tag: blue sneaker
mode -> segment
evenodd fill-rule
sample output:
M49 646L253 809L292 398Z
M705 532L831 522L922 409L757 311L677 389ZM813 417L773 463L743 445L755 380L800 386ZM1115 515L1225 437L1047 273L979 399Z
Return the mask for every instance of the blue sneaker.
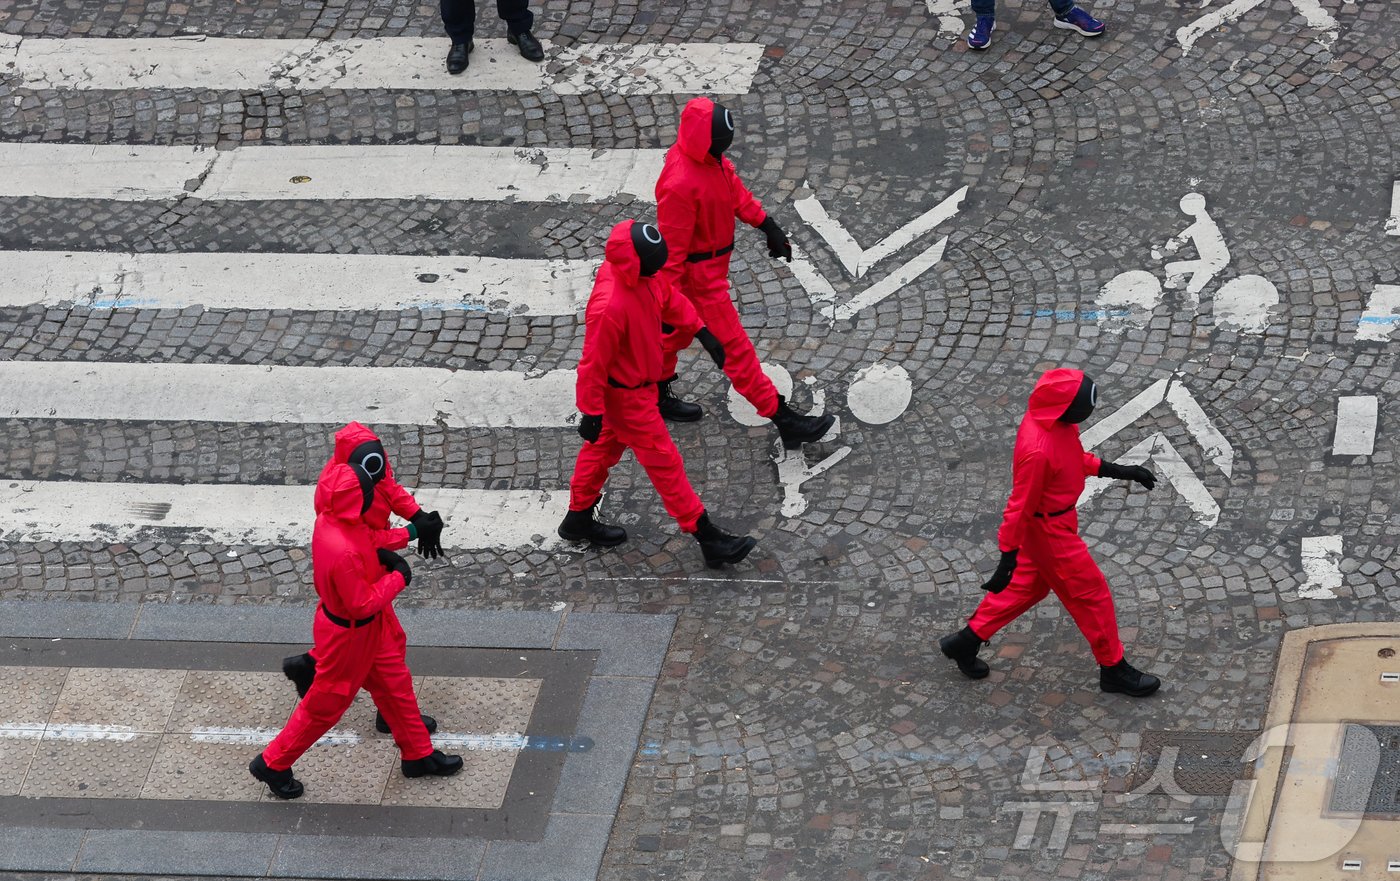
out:
M970 48L976 50L986 49L991 43L991 35L995 28L995 20L993 15L979 15L976 19L975 27L967 36L967 43Z
M1056 28L1075 30L1081 35L1087 37L1095 37L1101 35L1105 29L1104 23L1094 18L1087 12L1077 7L1073 7L1070 11L1063 16L1056 16L1054 22Z

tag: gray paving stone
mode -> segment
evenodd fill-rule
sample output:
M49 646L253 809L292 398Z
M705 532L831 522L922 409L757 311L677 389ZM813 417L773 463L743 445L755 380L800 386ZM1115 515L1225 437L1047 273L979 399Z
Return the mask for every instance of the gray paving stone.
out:
M411 644L417 645L504 648L552 648L562 613L526 611L489 611L404 608L397 611Z
M628 769L637 753L638 743L652 695L652 681L628 678L609 678L596 676L591 679L575 734L592 738L595 744L588 752L568 755L555 800L554 810L566 813L611 815L615 812L627 778Z
M205 604L146 603L142 606L140 617L132 634L134 639L211 641L218 642L254 642L300 644L309 643L314 607L213 606Z
M612 816L552 814L542 843L494 842L490 844L481 868L480 881L594 881L612 825Z
M169 875L174 874L263 876L272 862L278 843L278 836L240 833L189 833L142 830L93 830L87 834L75 867L80 872Z
M633 676L654 678L664 660L676 620L673 615L626 615L571 612L566 619L556 647L560 649L593 649L602 650L594 676Z
M398 838L361 839L338 836L288 836L283 836L276 858L267 873L269 877L314 878L440 879L447 881L476 878L487 844L482 840L432 841Z
M0 829L0 870L16 872L23 871L67 871L73 868L84 834L84 830L5 827Z
M0 601L0 637L125 639L131 631L139 608L136 604L121 604L63 601L46 602Z

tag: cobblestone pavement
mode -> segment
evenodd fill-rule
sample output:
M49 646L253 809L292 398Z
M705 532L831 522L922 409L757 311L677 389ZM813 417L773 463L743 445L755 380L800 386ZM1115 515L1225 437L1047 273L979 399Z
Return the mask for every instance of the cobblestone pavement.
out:
M690 353L683 386L709 409L706 421L674 429L699 491L718 520L762 537L750 565L709 573L633 464L615 473L605 510L631 528L632 542L614 552L497 551L420 563L406 605L676 613L681 616L600 875L606 879L1225 879L1230 859L1219 834L1224 797L1122 799L1145 730L1249 732L1261 727L1281 633L1313 624L1390 619L1400 598L1394 426L1400 413L1393 344L1357 338L1376 288L1400 283L1400 239L1384 231L1400 163L1400 32L1390 3L1320 1L1337 28L1313 29L1288 0L1269 0L1183 49L1176 31L1221 4L1099 3L1109 34L1093 42L1053 28L1039 3L1005 3L992 48L970 53L922 2L546 3L539 6L536 33L560 46L598 42L758 42L766 47L751 94L726 98L742 129L732 153L745 177L842 300L886 276L913 248L854 279L794 204L812 194L866 248L966 185L962 209L921 243L949 237L941 262L850 320L827 321L789 267L767 261L759 233L740 229L732 277L739 307L764 359L792 372L802 407L819 391L843 420L839 440L807 449L811 464L847 445L849 455L803 485L806 512L784 517L769 432L728 418L722 377ZM1160 405L1098 446L1110 458L1160 432L1220 510L1213 525L1168 484L1149 495L1112 488L1082 510L1085 533L1114 590L1130 660L1164 678L1161 696L1140 703L1099 693L1084 642L1053 599L997 637L990 680L970 684L937 652L936 637L963 624L995 559L994 532L1008 487L1010 444L1034 375L1054 364L1080 366L1101 381L1100 415L1118 409L1162 379L1175 378L1234 451L1228 475L1172 407ZM669 146L682 96L424 91L31 91L0 75L0 140L91 144L450 144L648 148ZM131 202L0 197L0 249L295 251L597 259L607 226L650 206L441 202ZM573 367L582 340L575 319L448 310L349 313L0 307L0 358L515 369ZM0 475L3 479L272 484L314 482L334 426L0 419ZM312 597L304 548L194 546L0 542L0 597L278 604ZM59 0L0 9L0 34L58 38L176 35L343 38L437 34L436 5L355 0L239 3ZM578 439L567 429L448 429L430 425L382 429L400 475L422 486L559 489L567 482ZM1195 303L1173 286L1140 322L1100 305L1100 290L1122 272L1167 273L1153 251L1192 223L1177 201L1198 191L1229 247L1229 262ZM907 412L881 425L852 418L858 371L878 362L907 370L914 391ZM1378 395L1380 428L1373 456L1331 455L1336 400ZM1258 331L1226 321L1225 285L1254 274L1276 287L1279 301ZM1305 598L1301 540L1341 536L1340 583L1333 598ZM1026 803L1079 800L1060 841L1049 817L1020 835ZM499 37L500 23L484 10L478 35Z

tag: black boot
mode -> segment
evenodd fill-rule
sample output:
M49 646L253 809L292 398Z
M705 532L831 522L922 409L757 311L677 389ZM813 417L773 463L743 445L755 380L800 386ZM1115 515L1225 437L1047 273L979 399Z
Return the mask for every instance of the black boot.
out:
M587 541L603 547L612 547L627 541L627 534L624 528L617 526L598 522L593 515L595 506L579 511L570 510L557 529L559 537L569 541Z
M835 416L830 414L819 416L801 415L790 409L783 397L779 396L778 407L770 419L778 428L784 449L799 449L802 444L815 442L821 439L834 424Z
M675 374L668 379L658 382L658 408L663 419L674 422L694 422L702 419L704 412L700 405L683 400L675 395L672 385L677 379Z
M465 71L469 65L469 55L474 47L474 43L469 41L465 43L453 42L446 58L446 68L449 74L456 75Z
M410 778L416 778L429 775L438 776L452 776L463 768L463 759L459 756L445 754L438 750L434 750L429 756L414 760L401 760L401 769L404 776Z
M280 771L269 768L260 752L250 763L249 771L257 779L266 784L273 795L278 798L287 800L299 798L304 792L304 786L295 779L290 768Z
M1120 693L1135 697L1145 697L1154 693L1159 689L1161 682L1157 677L1139 671L1124 659L1112 666L1100 666L1100 686L1102 691L1110 693Z
M954 634L949 634L939 641L940 649L945 656L955 661L960 671L969 678L975 680L987 677L990 671L989 665L976 656L984 642L966 625L962 630Z
M542 45L529 30L516 34L508 33L507 39L510 44L516 45L522 57L532 62L542 62L545 56Z
M284 674L295 686L299 697L305 697L314 680L316 667L314 658L307 652L299 655L283 658L282 667Z
M743 560L757 544L757 539L750 536L736 536L728 533L713 524L706 511L700 515L694 535L700 545L707 568L719 568L726 563L734 564Z
M376 713L375 726L376 730L382 734L391 734L391 729L383 714L377 711ZM429 734L435 733L438 726L436 721L433 717L423 714L421 718Z

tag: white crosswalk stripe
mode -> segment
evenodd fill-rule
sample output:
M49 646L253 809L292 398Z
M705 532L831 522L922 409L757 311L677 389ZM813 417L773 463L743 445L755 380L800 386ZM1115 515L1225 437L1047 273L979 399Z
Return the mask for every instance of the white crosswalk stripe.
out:
M394 37L348 40L226 38L198 35L163 38L67 39L23 38L0 34L0 72L15 75L24 88L80 90L191 89L306 91L325 89L411 89L418 90L551 92L570 95L597 92L624 94L744 94L749 92L765 47L756 43L578 44L560 50L545 40L546 64L529 63L505 39L477 39L469 69L459 76L446 73L444 59L449 43L445 38Z
M456 370L419 367L278 366L230 364L179 364L0 361L0 386L8 390L0 401L0 415L12 418L153 421L207 421L237 423L285 423L341 425L357 419L379 425L435 424L449 428L545 428L566 426L574 413L574 370L564 369L531 374L517 372Z
M418 199L512 202L609 201L623 197L654 202L654 185L664 159L663 150L405 145L260 146L220 150L175 146L0 143L0 196L133 201L166 200L184 197L225 201Z
M315 516L313 506L314 486L191 485L49 481L0 481L0 540L20 542L71 542L130 543L162 541L233 546L304 546L309 543ZM476 550L536 547L549 550L562 544L553 531L567 505L567 491L493 490L431 488L415 490L415 496L426 509L440 511L449 528L443 531L443 544L448 549Z
M0 251L0 306L57 305L68 304L93 308L182 308L195 305L210 309L337 311L423 309L462 310L535 315L567 315L579 312L588 295L596 266L587 261L508 259L490 257L257 253L206 253L140 254L104 252Z

